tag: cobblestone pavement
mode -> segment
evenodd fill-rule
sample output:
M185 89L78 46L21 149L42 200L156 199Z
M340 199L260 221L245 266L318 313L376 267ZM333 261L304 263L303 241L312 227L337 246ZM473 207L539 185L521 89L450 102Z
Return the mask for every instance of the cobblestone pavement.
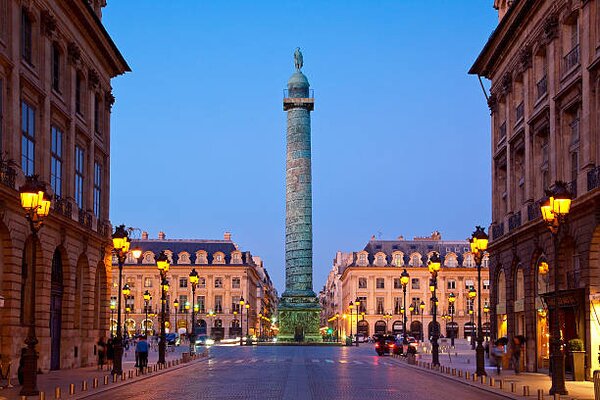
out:
M90 397L95 400L125 398L129 400L178 399L324 399L409 399L413 400L458 398L462 400L477 399L503 399L498 396L424 372L408 368L390 357L376 357L372 345L365 345L358 348L289 346L267 347L214 347L210 349L210 359L184 369L164 374L146 382L135 383Z

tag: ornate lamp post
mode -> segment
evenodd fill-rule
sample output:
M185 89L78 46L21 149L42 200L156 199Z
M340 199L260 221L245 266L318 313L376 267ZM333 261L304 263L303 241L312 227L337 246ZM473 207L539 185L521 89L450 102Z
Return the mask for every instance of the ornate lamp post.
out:
M454 308L454 304L456 300L456 297L454 293L450 293L448 297L449 307L451 322L452 331L451 338L451 347L453 347L454 349L455 343L455 336L454 315L455 311Z
M360 301L358 297L357 297L354 302L356 310L356 333L355 337L356 347L359 347L358 336L358 317L360 309Z
M490 309L488 303L484 304L483 311L486 317L486 331L484 335L485 339L488 340L489 340L489 315Z
M187 320L187 314L189 311L191 306L190 305L189 301L186 301L184 308L186 315L186 333L188 337L188 342L189 340L191 345L191 334L189 330L189 325L191 325L191 321L188 322L190 322L188 325Z
M152 297L149 291L147 289L143 294L145 312L144 329L144 333L146 337L148 334L148 327L147 329L148 321L148 307Z
M541 211L542 217L551 233L553 241L554 253L554 263L553 274L554 282L553 305L554 310L550 310L551 328L550 334L551 342L551 351L552 385L550 389L550 395L559 394L564 395L568 394L565 384L565 359L561 342L558 303L559 275L558 257L560 236L570 210L572 195L567 188L565 183L561 181L556 181L553 189L546 191L547 199L541 204Z
M174 331L178 336L178 328L177 321L178 323L177 317L179 305L180 304L177 298L176 297L173 303L174 309Z
M190 354L195 354L195 329L196 323L195 308L195 304L196 297L195 293L199 280L199 276L194 267L189 274L189 281L192 287L192 329L190 337Z
M425 306L426 306L423 300L422 300L419 305L419 308L421 316L421 341L424 342L424 314Z
M245 302L243 297L241 297L239 301L240 309L240 345L243 345L243 313Z
M429 271L431 275L432 281L432 297L433 321L432 338L431 342L432 346L432 364L435 366L439 366L439 346L438 341L439 335L439 331L437 323L437 307L438 301L436 296L437 280L437 276L439 271L441 267L441 260L438 253L434 252L430 258L428 265Z
M407 341L407 336L406 325L407 321L406 310L406 289L408 284L410 280L410 276L405 268L401 274L401 275L400 279L403 291L403 340L405 344Z
M160 330L159 353L158 364L165 364L166 348L166 305L167 295L169 288L169 283L167 279L167 275L170 265L168 257L162 250L156 259L157 268L159 269L161 281L161 311Z
M477 296L477 292L474 287L471 287L468 292L468 296L470 303L469 313L471 317L471 347L474 351L475 349L475 336L474 315L474 303L475 299Z
M340 338L339 325L339 320L340 316L339 313L337 313L335 314L336 322L336 339L338 342Z
M411 303L409 306L410 318L410 322L412 326L412 321L415 310L415 304L416 303L412 302ZM412 332L411 333L412 335Z
M477 292L479 293L477 309L477 338L476 361L476 374L480 376L486 375L485 368L485 363L483 343L483 334L481 318L481 270L484 253L487 249L489 239L483 227L477 226L470 240L470 247L476 263L478 276L478 285Z
M131 310L130 306L128 302L128 301L131 291L130 287L128 283L127 283L123 286L122 290L125 306L125 318L123 326L124 332L124 336L128 337L129 336L129 332L127 328L127 325L128 315Z
M114 335L113 330L113 323L114 319L113 315L116 308L116 302L113 300L111 300L110 303L110 309L111 313L110 324L109 323L110 329L110 335L111 339Z
M249 313L250 305L247 301L245 305L246 311L246 345L251 345L252 342L250 337L249 336Z
M389 320L393 317L391 313L390 312L386 312L383 316L384 320L385 318L386 326L386 333L388 333L388 326Z
M38 342L35 329L36 321L36 247L38 239L38 233L43 224L43 220L48 216L51 204L50 200L44 199L45 193L45 185L38 181L38 177L34 175L26 177L26 183L19 188L21 205L25 211L25 215L28 222L32 235L30 275L29 279L30 283L30 297L28 301L29 312L28 331L25 343L27 346L22 358L23 368L23 385L21 389L20 394L24 396L33 396L39 393L37 385L37 363L38 355L35 347Z
M349 307L349 311L350 319L349 323L350 327L350 339L352 339L353 333L353 323L352 321L353 317L353 313L354 303L351 301L350 300Z

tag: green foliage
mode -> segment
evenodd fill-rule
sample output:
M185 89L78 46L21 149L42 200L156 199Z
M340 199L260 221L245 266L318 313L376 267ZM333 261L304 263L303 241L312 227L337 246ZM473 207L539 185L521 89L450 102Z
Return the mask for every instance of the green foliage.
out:
M570 351L584 351L584 344L583 340L579 339L572 339L568 341Z

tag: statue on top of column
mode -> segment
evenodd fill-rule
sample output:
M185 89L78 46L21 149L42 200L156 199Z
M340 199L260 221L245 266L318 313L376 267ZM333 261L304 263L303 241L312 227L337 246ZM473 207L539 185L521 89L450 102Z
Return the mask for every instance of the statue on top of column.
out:
M298 71L303 67L303 56L301 52L299 47L297 47L294 53L294 61L297 72Z

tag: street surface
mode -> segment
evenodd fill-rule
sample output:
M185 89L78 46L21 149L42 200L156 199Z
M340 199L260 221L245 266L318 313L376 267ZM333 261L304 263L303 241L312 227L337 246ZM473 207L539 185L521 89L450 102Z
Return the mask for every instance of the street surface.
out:
M210 348L210 359L182 369L90 397L95 400L107 399L150 400L157 399L311 399L409 399L413 400L428 399L500 399L504 398L426 372L413 369L388 356L376 357L372 345L365 344L360 347L318 347L296 346L262 347L217 346Z

